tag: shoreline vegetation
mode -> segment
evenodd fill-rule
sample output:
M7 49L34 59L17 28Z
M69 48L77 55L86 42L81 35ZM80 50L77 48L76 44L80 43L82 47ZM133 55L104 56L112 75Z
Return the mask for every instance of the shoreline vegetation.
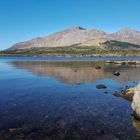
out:
M0 56L55 56L62 57L60 56L67 57L91 57L100 56L98 57L107 56L140 56L140 49L129 49L127 48L123 49L105 48L99 48L92 46L66 46L64 47L44 47L40 48L38 47L23 49L18 49L12 50L8 49L3 51L0 51Z

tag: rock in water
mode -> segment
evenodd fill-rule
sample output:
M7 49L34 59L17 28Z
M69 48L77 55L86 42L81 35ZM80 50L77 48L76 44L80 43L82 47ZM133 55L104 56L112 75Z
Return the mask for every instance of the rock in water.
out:
M140 119L140 82L134 89L134 94L132 103L132 107L134 114L134 116L138 119Z
M95 69L101 69L101 66L96 66Z
M133 100L134 92L134 88L129 88L131 89L126 89L125 94L123 97L125 99L132 102Z
M119 76L121 74L117 71L113 73L115 76Z
M108 87L102 84L98 84L100 85L96 85L96 88L100 89L104 89Z

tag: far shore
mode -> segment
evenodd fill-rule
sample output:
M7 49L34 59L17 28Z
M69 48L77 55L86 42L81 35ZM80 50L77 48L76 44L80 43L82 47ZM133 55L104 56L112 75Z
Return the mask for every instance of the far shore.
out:
M49 54L50 53L46 54L4 54L0 53L0 57L3 56L8 56L23 57L28 57L26 56L33 57L47 57L45 56L54 57L140 57L140 54L133 55L131 54L57 54L55 53L51 54L53 53Z

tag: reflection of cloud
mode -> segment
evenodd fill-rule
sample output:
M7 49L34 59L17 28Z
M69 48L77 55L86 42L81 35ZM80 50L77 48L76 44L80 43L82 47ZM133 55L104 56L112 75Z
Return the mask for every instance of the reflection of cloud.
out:
M100 80L106 78L113 78L117 80L122 83L123 83L134 80L138 80L140 79L140 75L139 74L140 68L134 68L130 66L122 66L110 65L106 64L103 62L62 62L56 62L38 61L16 61L10 63L16 67L28 70L37 75L42 76L49 76L54 77L58 79L63 82L72 84L79 83L96 82L94 81ZM121 75L118 77L115 76L111 73L115 70L119 70L121 71ZM102 66L102 69L96 69L95 66L96 66L98 65Z

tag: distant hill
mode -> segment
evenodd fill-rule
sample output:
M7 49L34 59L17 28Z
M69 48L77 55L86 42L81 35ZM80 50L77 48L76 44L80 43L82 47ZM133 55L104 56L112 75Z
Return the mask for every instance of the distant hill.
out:
M130 28L125 28L117 32L110 35L113 39L114 40L119 41L126 42L134 44L140 45L140 32L138 31L136 31Z
M45 37L40 37L33 39L32 40L18 43L9 48L9 50L21 49L36 48L36 47L39 48L57 47L61 47L78 46L95 46L101 48L108 45L115 45L115 49L119 44L119 48L122 46L129 49L130 48L139 48L140 42L140 32L136 31L132 29L128 28L123 29L115 33L110 34L98 29L87 29L80 27L72 27L74 28L67 29ZM123 42L122 44L119 42ZM116 42L118 41L119 43ZM128 48L127 46L128 44Z

